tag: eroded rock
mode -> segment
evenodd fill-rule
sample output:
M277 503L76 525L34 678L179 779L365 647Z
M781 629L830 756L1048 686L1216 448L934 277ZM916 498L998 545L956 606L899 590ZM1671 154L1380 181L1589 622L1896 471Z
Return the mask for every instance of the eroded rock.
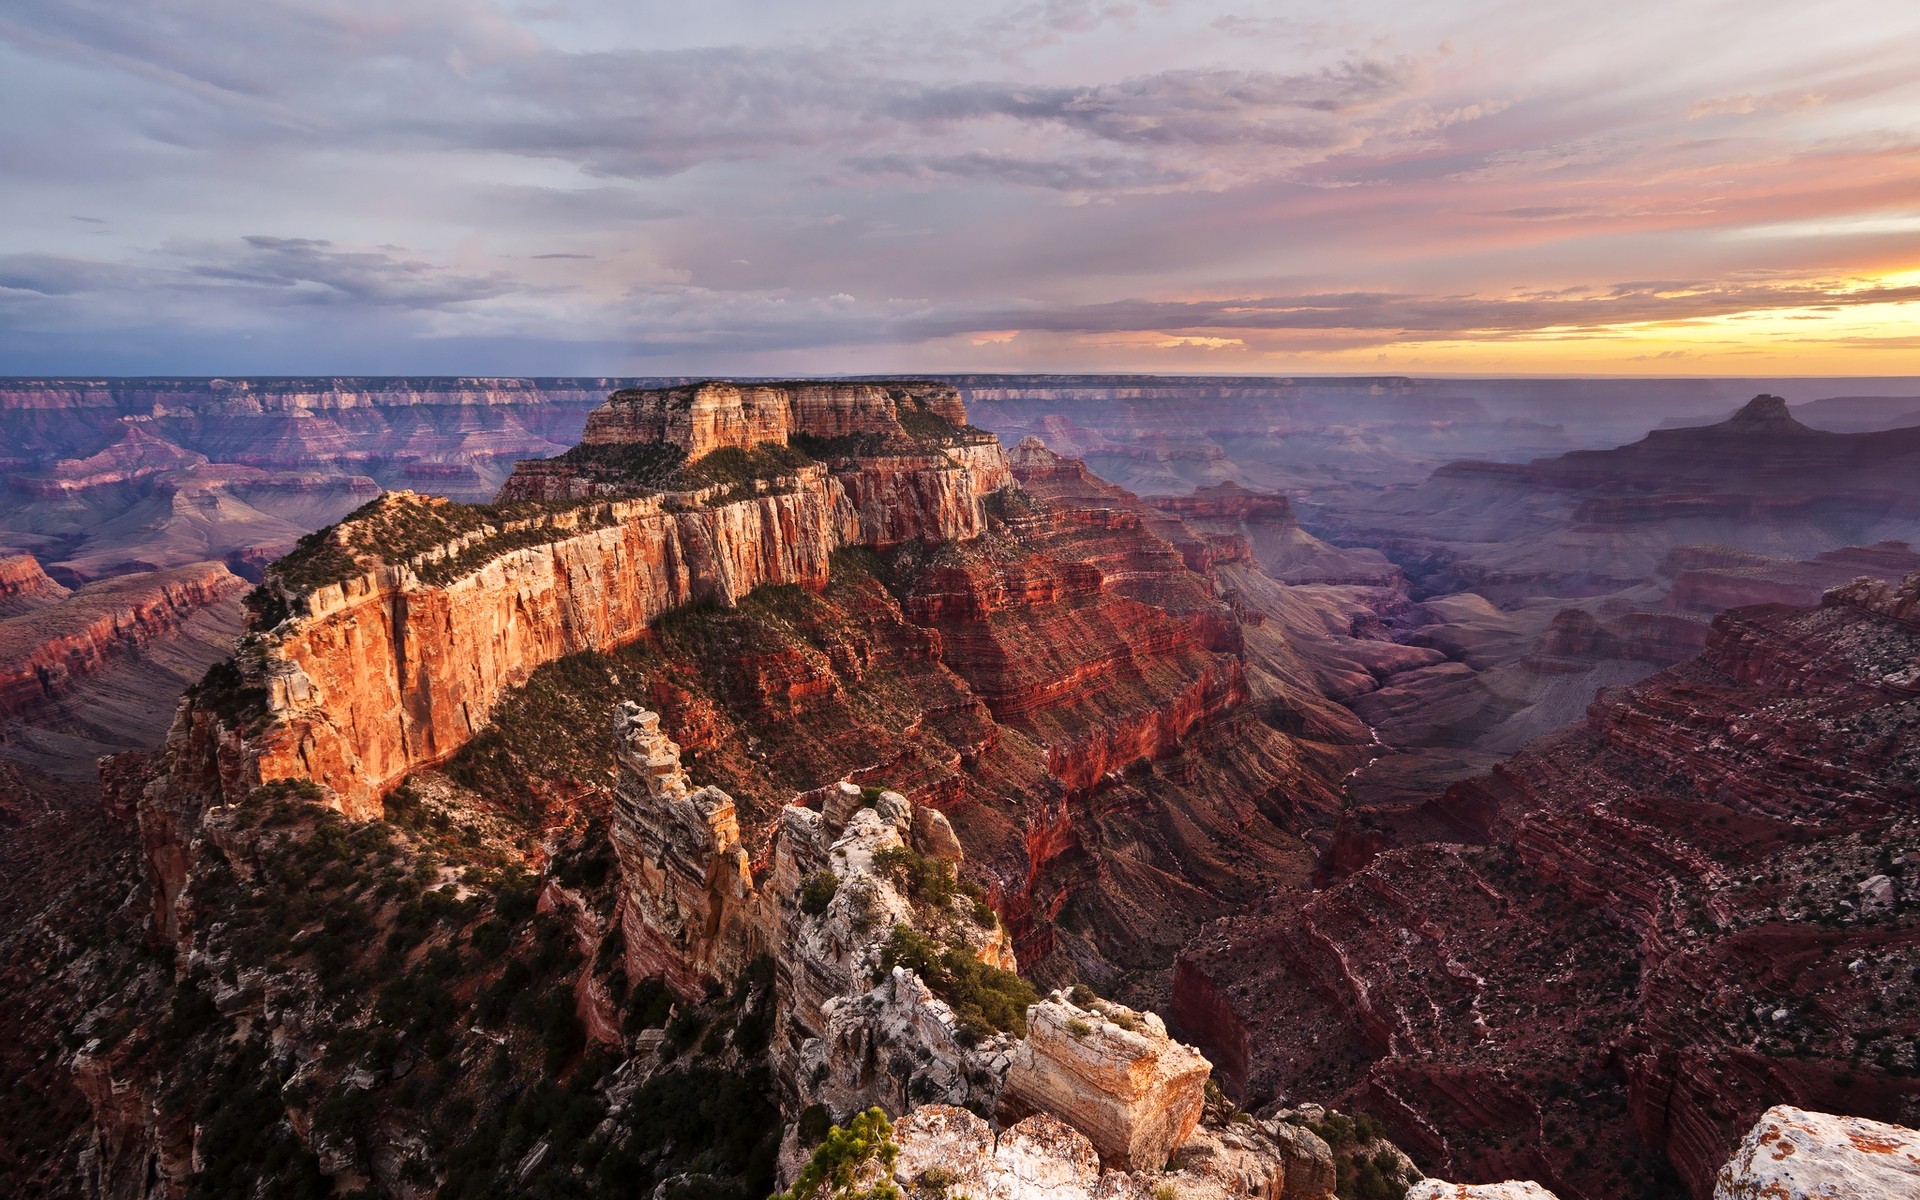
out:
M1015 1053L1000 1106L1009 1115L1031 1110L1057 1112L1089 1135L1107 1163L1122 1167L1162 1167L1171 1151L1187 1139L1200 1120L1211 1065L1195 1050L1170 1039L1159 1016L1096 1000L1082 1008L1061 992L1028 1010L1029 1035Z
M1716 1179L1712 1200L1901 1200L1920 1195L1920 1131L1862 1118L1811 1112L1782 1104L1769 1109L1748 1133Z

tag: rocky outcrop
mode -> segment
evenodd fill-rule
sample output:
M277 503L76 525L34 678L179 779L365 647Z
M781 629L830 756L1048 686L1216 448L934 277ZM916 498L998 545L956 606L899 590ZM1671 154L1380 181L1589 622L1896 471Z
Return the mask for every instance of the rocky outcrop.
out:
M1148 1200L1169 1192L1196 1200L1332 1200L1334 1179L1330 1155L1312 1134L1295 1127L1249 1121L1201 1128L1181 1146L1168 1170L1130 1168L1103 1161L1091 1140L1070 1124L1046 1113L1033 1114L997 1130L971 1111L932 1104L911 1111L894 1126L899 1149L892 1178L915 1198L952 1194L1011 1200ZM1295 1135L1317 1145L1319 1157L1292 1149Z
M754 955L765 950L765 931L756 925L754 884L731 797L717 787L689 788L677 745L659 731L659 715L629 702L616 715L616 752L621 770L615 789L617 818L611 831L623 868L627 960L633 977L661 976L682 995L698 996L705 982L736 979Z
M673 444L694 460L721 448L749 449L768 444L784 446L797 434L828 440L861 435L891 436L900 432L903 412L927 411L954 425L965 425L965 408L953 387L924 381L870 382L739 383L713 381L681 387L617 392L589 416L580 441L589 446L658 442Z
M1913 1129L1865 1119L1810 1112L1782 1104L1769 1109L1747 1134L1714 1183L1713 1200L1815 1200L1826 1197L1883 1200L1920 1195L1920 1134Z
M1089 998L1083 1007L1061 992L1028 1010L1028 1036L1016 1051L1001 1099L1002 1110L1015 1114L1036 1111L1057 1113L1092 1139L1104 1162L1124 1168L1160 1169L1170 1153L1190 1136L1200 1120L1211 1065L1197 1052L1169 1039L1160 1017Z
M962 913L951 901L918 903L905 883L903 856L958 849L944 818L892 791L868 792L845 782L814 797L820 809L791 805L782 810L766 866L757 879L740 844L732 798L715 786L690 791L677 746L659 732L658 715L629 702L616 714L620 775L612 837L619 860L628 975L660 977L687 999L741 976L756 956L769 955L777 979L773 1067L798 1108L817 1103L838 1114L860 1111L877 1104L900 1111L919 1101L989 1105L1007 1071L1006 1038L967 1032L956 1013L912 969L894 963L896 929L907 929L1008 972L1015 966L1008 938L991 914Z
M1413 1185L1406 1194L1406 1200L1558 1200L1552 1192L1533 1181L1507 1181L1485 1184L1458 1184L1435 1180L1423 1180Z
M1007 1119L1047 1113L1086 1135L1109 1166L1158 1170L1200 1123L1210 1065L1197 1052L1170 1039L1158 1017L1085 995L1080 1005L1063 994L1025 1008L1012 1033L973 1025L945 998L911 965L914 944L933 947L930 963L946 978L941 955L964 954L1001 973L1017 966L1005 931L990 910L956 901L950 868L958 846L943 817L898 793L838 784L812 797L819 809L791 804L782 811L766 869L756 880L740 847L732 800L717 787L689 790L676 745L659 733L657 715L629 703L615 717L623 747L614 840L620 860L629 975L661 975L686 997L742 973L753 955L770 954L776 980L774 1068L797 1108L818 1103L834 1114L928 1103L996 1109Z
M580 650L606 650L634 640L661 614L697 601L729 605L763 584L824 585L833 553L846 547L965 541L985 527L981 499L999 485L995 475L943 456L908 470L914 486L892 489L809 466L760 494L731 501L715 490L577 506L515 519L473 519L447 502L395 493L325 535L319 547L343 561L342 575L296 594L287 582L296 568L283 563L272 586L298 611L263 632L240 662L248 686L263 692L267 721L250 739L254 781L308 777L330 788L346 811L363 814L408 771L444 760L483 728L501 696L543 663ZM356 540L437 527L464 527L394 562Z
M27 554L0 554L0 619L17 616L55 603L68 594L69 590L48 577L34 556Z
M1195 490L1191 496L1155 497L1151 502L1155 509L1179 516L1183 524L1218 541L1247 546L1247 554L1268 576L1286 583L1395 588L1405 582L1402 572L1377 550L1336 548L1302 529L1287 495L1254 492L1231 481Z
M1715 1179L1711 1200L1894 1200L1920 1194L1920 1135L1913 1129L1887 1123L1778 1105L1766 1111L1750 1130ZM1555 1200L1554 1194L1531 1180L1462 1185L1427 1179L1413 1185L1406 1193L1407 1200Z
M121 658L138 654L157 640L165 639L200 610L233 600L247 589L245 584L219 564L205 563L94 583L30 613L0 620L0 720L15 720L60 698L83 680L109 670Z

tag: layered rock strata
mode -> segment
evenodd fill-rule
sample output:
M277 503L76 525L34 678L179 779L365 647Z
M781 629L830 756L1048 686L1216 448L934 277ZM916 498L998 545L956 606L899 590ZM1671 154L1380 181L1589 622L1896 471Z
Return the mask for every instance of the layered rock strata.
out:
M27 614L0 619L0 721L16 720L57 700L84 680L110 670L116 662L172 635L197 612L236 599L247 585L217 563L205 563L96 583L67 595L40 587L34 594L53 600Z
M1388 1119L1398 1139L1452 1178L1534 1177L1564 1196L1601 1196L1672 1166L1692 1195L1706 1196L1739 1131L1777 1102L1911 1124L1920 1114L1913 1057L1916 941L1911 864L1920 863L1920 762L1915 740L1915 587L1866 582L1834 591L1818 609L1744 608L1718 618L1705 654L1632 688L1603 692L1584 724L1534 744L1493 773L1455 787L1430 810L1455 843L1391 849L1338 886L1207 928L1179 979L1196 993L1174 1011L1194 1010L1251 1050L1247 1096L1305 1090L1344 1096ZM1547 1151L1570 1128L1595 1134L1590 1152L1577 1159Z
M968 1028L918 973L895 960L908 935L1008 973L1017 966L1005 931L989 911L913 893L907 863L958 851L944 818L896 793L839 784L818 794L819 810L791 804L782 811L767 868L756 881L739 846L731 798L714 786L689 792L676 745L658 733L658 715L628 703L616 716L623 777L613 838L620 859L629 974L660 975L690 998L706 984L737 977L756 954L771 954L776 980L775 1070L797 1108L814 1103L840 1114L880 1105L899 1112L925 1102L1054 1114L1092 1137L1108 1163L1159 1167L1199 1122L1209 1065L1197 1052L1171 1041L1157 1018L1094 1000L1097 1009L1080 1009L1061 997L1026 1010L1024 1037Z
M1195 1129L1204 1106L1204 1088L1212 1066L1198 1052L1169 1039L1159 1017L1088 997L1087 1006L1075 1004L1065 993L1058 993L1028 1010L1028 1036L1016 1051L1001 1099L1002 1110L1014 1113L1035 1111L1063 1113L1092 1140L1106 1163L1158 1170Z
M924 381L872 382L739 383L713 381L681 387L619 391L589 416L580 441L589 446L662 442L674 444L695 460L721 447L748 449L767 444L785 446L796 433L826 440L861 435L893 436L900 431L903 411L924 410L955 426L966 424L965 407L953 387Z
M28 554L0 554L0 618L16 616L53 603L68 594L68 589L48 577L35 557Z
M975 455L966 463L940 456L888 476L896 487L808 466L745 499L728 499L724 489L622 500L512 518L474 519L443 501L396 492L321 536L320 549L343 561L343 576L295 591L285 563L268 586L292 613L252 641L239 661L243 687L263 695L265 711L234 770L251 783L307 777L327 787L348 813L368 814L380 795L411 770L444 760L485 726L500 697L542 663L579 651L610 649L636 639L659 615L694 602L730 603L768 583L824 586L833 553L848 546L888 547L910 541L945 542L976 538L984 526L981 499L1007 481L993 455ZM397 529L465 526L448 538L391 561L364 544Z

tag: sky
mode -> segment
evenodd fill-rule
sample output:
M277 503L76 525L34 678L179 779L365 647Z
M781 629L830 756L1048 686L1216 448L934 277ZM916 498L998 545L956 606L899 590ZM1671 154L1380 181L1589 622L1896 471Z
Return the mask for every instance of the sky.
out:
M1210 0L872 0L492 3L473 0L8 0L0 20L0 374L817 374L916 371L1503 374L1920 374L1920 7L1912 0L1353 1L1337 5Z

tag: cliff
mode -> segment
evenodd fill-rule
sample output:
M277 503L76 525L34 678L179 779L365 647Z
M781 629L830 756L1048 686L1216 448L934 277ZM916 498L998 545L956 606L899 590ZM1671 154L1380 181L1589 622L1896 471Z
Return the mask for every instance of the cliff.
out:
M56 603L70 591L48 577L34 556L27 554L0 555L0 618L10 618Z
M775 983L773 1066L796 1110L818 1103L839 1114L881 1105L900 1111L928 1102L1001 1110L1008 1122L1039 1111L1062 1120L1090 1138L1100 1160L1117 1167L1160 1170L1200 1123L1209 1064L1196 1052L1171 1040L1159 1019L1083 994L1079 1003L1062 994L1041 1003L1017 976L1007 933L981 899L956 880L958 845L944 816L897 793L840 783L781 810L766 869L756 878L740 848L732 799L715 786L689 791L677 746L658 732L658 716L629 702L615 717L622 779L612 836L620 858L629 974L659 976L684 995L737 976L760 954L770 957Z
M909 541L961 541L978 536L984 521L981 500L1008 480L994 447L969 447L965 454L890 458L840 471L812 462L770 479L593 504L474 510L413 494L389 494L320 535L275 568L262 601L270 615L239 660L239 689L264 695L264 711L247 740L241 776L253 782L309 777L327 787L349 813L370 813L380 794L416 767L441 762L485 727L500 697L543 663L580 651L607 650L636 639L661 614L695 602L730 605L758 586L788 584L822 587L834 552L853 546L885 548Z
M953 427L966 425L965 408L954 388L941 384L907 381L899 382L744 384L709 382L677 388L619 391L588 417L580 442L588 446L658 442L674 444L694 460L723 447L746 449L768 444L786 446L796 435L824 440L861 437L896 438L904 432L902 420L924 412Z
M157 640L166 639L199 610L233 600L246 590L244 583L217 563L202 564L93 583L27 614L0 619L0 721L12 722L62 697L82 680L109 670L120 659L138 654Z

